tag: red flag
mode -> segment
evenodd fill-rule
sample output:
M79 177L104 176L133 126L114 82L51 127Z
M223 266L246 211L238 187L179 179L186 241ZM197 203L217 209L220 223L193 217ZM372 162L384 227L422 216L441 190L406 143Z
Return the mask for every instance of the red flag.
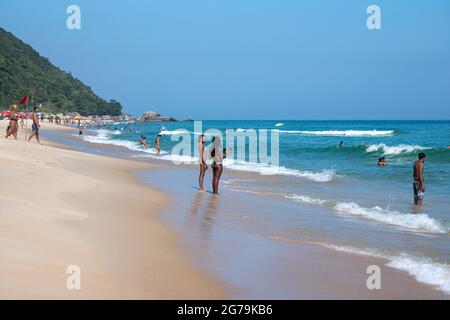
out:
M28 101L29 96L27 95L25 96L20 100L19 105L21 105L27 103Z

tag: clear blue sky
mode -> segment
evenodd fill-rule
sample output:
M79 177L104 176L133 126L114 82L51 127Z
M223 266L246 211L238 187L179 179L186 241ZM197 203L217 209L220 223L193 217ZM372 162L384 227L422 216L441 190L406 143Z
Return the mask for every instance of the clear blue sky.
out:
M391 1L365 0L328 1L320 0L129 0L125 1L89 0L0 1L0 26L13 33L61 68L70 72L92 88L101 98L121 100L125 110L137 115L146 110L155 110L178 118L215 119L450 119L450 0ZM380 5L382 12L382 30L369 31L366 27L366 8L371 4ZM66 7L74 3L81 7L82 30L66 29Z

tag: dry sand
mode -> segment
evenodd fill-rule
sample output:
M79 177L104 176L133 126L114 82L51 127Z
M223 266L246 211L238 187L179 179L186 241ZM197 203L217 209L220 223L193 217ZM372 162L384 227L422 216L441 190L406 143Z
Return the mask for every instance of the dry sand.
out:
M153 213L168 200L166 196L141 184L134 179L132 171L149 168L149 164L97 156L25 141L25 136L30 130L20 129L18 141L3 139L7 121L0 121L0 235L0 299L77 299L81 298L132 299L169 299L224 298L224 291L221 284L204 276L190 264L184 255L176 246L174 234L153 217ZM81 268L81 290L68 290L66 283L69 275L66 270L71 264ZM45 123L44 128L62 129Z

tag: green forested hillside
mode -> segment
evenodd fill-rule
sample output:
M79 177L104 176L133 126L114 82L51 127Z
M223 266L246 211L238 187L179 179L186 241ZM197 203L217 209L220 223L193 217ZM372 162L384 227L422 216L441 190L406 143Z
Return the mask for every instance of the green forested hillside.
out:
M0 110L6 109L13 103L17 104L22 97L31 93L32 105L42 104L42 110L46 112L60 113L77 112L83 115L120 115L122 107L116 100L106 101L99 97L87 86L70 74L59 69L50 63L48 59L42 57L30 46L26 44L0 27Z

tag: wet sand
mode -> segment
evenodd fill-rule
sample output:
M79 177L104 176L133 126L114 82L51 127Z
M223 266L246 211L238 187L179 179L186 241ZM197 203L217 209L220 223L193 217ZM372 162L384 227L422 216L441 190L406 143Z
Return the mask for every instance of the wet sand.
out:
M427 285L419 283L406 273L386 266L387 260L339 252L309 243L272 236L270 228L254 227L262 210L270 204L246 194L235 193L222 188L220 196L216 196L210 193L199 193L195 184L196 172L187 168L169 167L139 174L140 178L171 194L174 199L158 216L175 228L176 232L183 235L185 248L190 254L195 262L207 272L217 276L236 289L231 292L231 298L242 299L449 299L449 296ZM381 272L381 290L368 290L366 283L368 276L367 267L372 265L380 266ZM236 173L224 171L224 180L227 176L236 177Z
M168 198L164 193L151 188L137 181L134 174L135 170L151 170L152 164L111 158L57 148L48 145L39 145L34 141L29 143L24 141L27 130L20 129L18 141L0 139L0 165L2 169L0 184L1 213L0 218L0 298L7 299L206 299L227 297L221 282L206 276L188 260L185 253L180 250L177 237L170 229L155 219L154 213L168 202ZM81 290L69 290L66 283L70 275L66 272L70 265L79 266L81 271ZM63 130L67 128L43 124L43 137L46 129ZM0 132L4 132L7 122L0 120Z

